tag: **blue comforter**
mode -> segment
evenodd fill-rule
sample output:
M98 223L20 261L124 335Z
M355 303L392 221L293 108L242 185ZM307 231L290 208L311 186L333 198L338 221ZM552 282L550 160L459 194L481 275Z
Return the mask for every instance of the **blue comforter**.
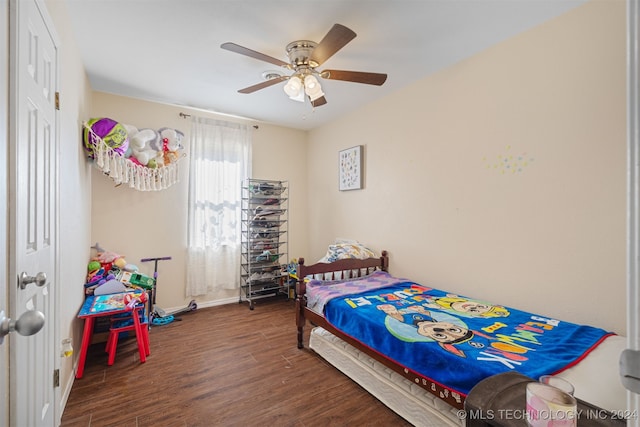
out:
M324 314L329 323L370 348L454 392L466 396L473 386L483 379L502 372L514 370L535 379L541 375L558 373L578 362L610 333L598 328L551 319L503 306L488 303L445 292L402 279L395 280L389 275L390 286L360 291L352 294L332 297L324 307ZM366 285L368 278L354 282ZM386 273L377 273L376 282Z

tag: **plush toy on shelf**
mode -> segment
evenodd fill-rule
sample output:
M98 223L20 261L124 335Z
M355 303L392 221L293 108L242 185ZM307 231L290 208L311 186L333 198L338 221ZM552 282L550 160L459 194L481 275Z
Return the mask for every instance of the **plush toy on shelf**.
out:
M184 134L178 130L170 128L161 128L159 132L162 143L161 149L162 151L162 160L164 167L172 163L177 162L180 157L178 151L182 149L181 141L184 136Z
M179 153L183 148L180 143L184 134L178 130L166 127L156 130L148 128L139 129L132 125L121 123L109 118L94 118L86 122L84 128L84 147L91 159L95 159L96 166L106 175L113 179L117 185L128 184L130 188L134 188L141 191L152 191L165 189L178 182L178 160L184 155Z
M157 145L159 138L158 132L152 129L140 129L142 130L137 130L130 134L131 155L129 159L141 165L154 168L156 166L155 159L152 163L152 161L158 154L158 150L152 148Z
M140 165L154 169L159 167L166 166L177 161L180 157L177 151L183 148L180 143L184 135L180 131L170 128L162 128L157 131L152 129L143 129L139 130L133 126L129 125L125 125L129 134L129 142L130 148L125 154L130 160Z
M108 118L92 118L86 123L84 131L84 147L90 158L94 158L96 146L99 142L98 138L102 140L107 146L114 150L117 154L122 155L127 151L129 143L128 134L127 130L123 125L112 119Z

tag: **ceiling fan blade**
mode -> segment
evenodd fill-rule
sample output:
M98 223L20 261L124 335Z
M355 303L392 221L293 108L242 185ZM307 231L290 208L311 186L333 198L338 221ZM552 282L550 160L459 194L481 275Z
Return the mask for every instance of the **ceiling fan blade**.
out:
M244 55L280 66L289 68L289 64L285 62L267 55L236 44L231 42L225 42L220 47L226 50Z
M387 74L340 70L324 70L321 74L322 77L327 79L347 81L352 82L375 85L381 86L387 80Z
M323 96L319 98L318 98L315 100L310 100L312 106L314 107L318 107L326 104L327 102L326 98Z
M353 39L356 37L356 33L350 29L340 24L335 24L320 42L314 49L311 55L310 60L311 63L317 63L314 67L322 64Z
M271 86L281 82L288 79L288 76L282 76L278 77L275 77L255 85L250 86L243 89L238 90L239 93L248 94Z

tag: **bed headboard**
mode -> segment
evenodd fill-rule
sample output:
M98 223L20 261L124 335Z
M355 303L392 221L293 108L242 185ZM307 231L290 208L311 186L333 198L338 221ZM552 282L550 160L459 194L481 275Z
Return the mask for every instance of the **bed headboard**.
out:
M298 264L296 273L298 277L297 290L298 295L303 295L306 287L304 281L305 277L311 275L324 274L323 280L334 280L342 277L342 274L338 277L335 273L340 273L344 271L351 271L351 277L360 277L370 273L375 270L388 271L389 263L389 259L387 251L383 250L380 257L363 259L342 259L329 263L317 263L308 266L304 264L304 258L300 258Z
M334 273L340 272L340 278L344 277L343 271L350 271L349 277L352 278L364 276L376 270L388 271L389 263L389 259L387 251L383 250L380 257L364 259L343 259L328 263L318 263L307 266L304 262L304 258L300 258L297 266L296 299L296 315L297 335L298 349L304 348L303 344L304 326L306 322L306 317L309 316L312 321L321 322L323 317L318 314L314 314L312 310L306 309L306 284L305 280L306 276L321 274L323 275L323 280L335 280L339 277Z

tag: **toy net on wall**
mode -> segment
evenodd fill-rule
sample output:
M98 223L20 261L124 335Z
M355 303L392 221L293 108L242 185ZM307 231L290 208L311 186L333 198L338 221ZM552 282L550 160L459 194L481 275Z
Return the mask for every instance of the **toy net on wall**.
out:
M137 142L141 146L140 141L135 138L140 132L133 127L120 125L114 121L109 122L109 131L105 132L100 126L96 126L96 118L84 124L84 147L90 158L94 159L95 166L118 185L127 185L131 188L140 191L159 191L170 187L179 181L179 160L185 155L178 152L183 149L179 141L172 140L170 145L166 138L161 138L156 150L148 147L148 140L146 147L135 146L132 153L131 147ZM182 134L172 129L174 135L178 134L180 138ZM160 132L152 131L160 137ZM145 163L143 165L138 157Z

